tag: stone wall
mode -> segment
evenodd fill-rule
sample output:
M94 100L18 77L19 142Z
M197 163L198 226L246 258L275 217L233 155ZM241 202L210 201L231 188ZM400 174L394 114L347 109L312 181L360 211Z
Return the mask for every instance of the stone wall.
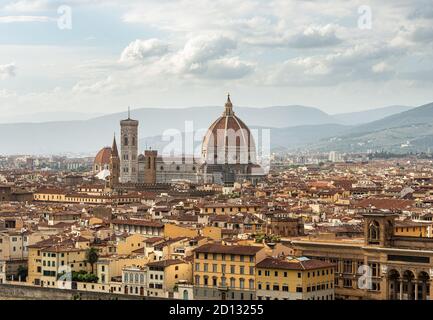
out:
M69 290L52 288L48 288L7 284L0 284L0 299L38 300L73 300L79 298L81 300L148 300L153 299L151 298L128 295L105 293L92 292L73 290Z

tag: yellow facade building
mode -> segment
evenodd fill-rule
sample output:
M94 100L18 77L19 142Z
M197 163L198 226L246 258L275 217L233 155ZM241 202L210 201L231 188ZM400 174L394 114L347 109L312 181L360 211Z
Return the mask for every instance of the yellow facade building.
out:
M241 300L254 300L256 296L255 291L255 264L265 258L269 250L262 246L223 245L219 244L206 244L194 250L193 271L194 295L194 299Z
M334 265L328 262L301 257L297 258L279 258L267 257L256 265L257 300L334 300Z

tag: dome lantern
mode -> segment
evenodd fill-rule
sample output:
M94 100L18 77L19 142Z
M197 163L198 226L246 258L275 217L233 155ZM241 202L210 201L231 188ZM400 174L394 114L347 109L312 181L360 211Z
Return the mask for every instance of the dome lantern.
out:
M227 101L225 105L225 110L224 115L226 116L230 116L234 115L232 102L231 102L230 98L230 94L228 93L227 97Z

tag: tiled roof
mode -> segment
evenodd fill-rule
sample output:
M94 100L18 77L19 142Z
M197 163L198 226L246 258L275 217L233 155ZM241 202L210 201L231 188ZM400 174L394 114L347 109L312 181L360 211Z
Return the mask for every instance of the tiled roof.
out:
M254 255L262 249L264 248L260 246L241 246L239 245L229 246L217 244L206 244L204 245L199 247L194 250L195 252L200 253L221 253L225 254L248 255Z

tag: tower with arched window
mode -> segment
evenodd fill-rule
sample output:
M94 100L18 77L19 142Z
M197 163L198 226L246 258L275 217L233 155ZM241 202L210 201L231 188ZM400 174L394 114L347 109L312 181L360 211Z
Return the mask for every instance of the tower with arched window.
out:
M364 231L365 241L366 245L374 245L384 247L389 247L392 243L392 239L394 235L394 231L395 221L396 215L390 212L380 211L376 211L363 214L365 220L364 227Z
M128 111L128 118L120 121L121 131L121 147L120 170L120 183L138 183L138 129L139 121L131 119L129 109Z

